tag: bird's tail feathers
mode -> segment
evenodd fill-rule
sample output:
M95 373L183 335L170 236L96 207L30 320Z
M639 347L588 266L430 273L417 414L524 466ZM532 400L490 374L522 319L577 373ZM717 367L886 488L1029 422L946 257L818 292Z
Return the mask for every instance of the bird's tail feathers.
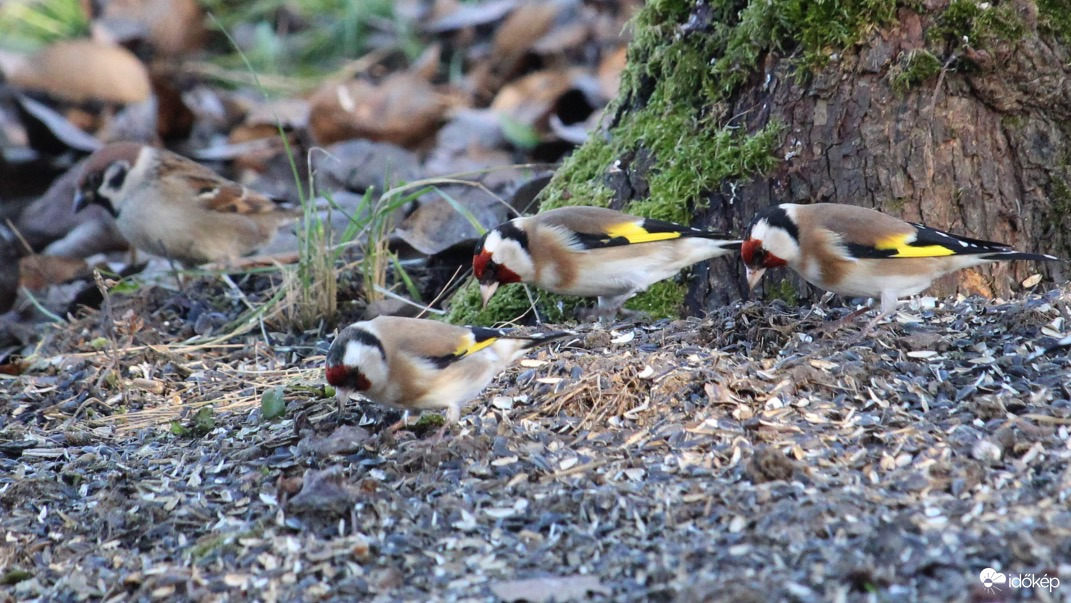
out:
M1057 257L1050 255L1015 251L1010 249L1009 251L1003 251L981 254L982 259L994 261L1026 260L1043 261L1064 261Z
M743 241L735 239L731 234L723 232L699 230L695 229L682 234L682 236L713 240L719 243L719 246L727 250L738 250L741 248Z
M573 331L557 331L543 334L538 333L534 334L520 336L516 335L509 335L513 338L528 340L522 345L522 349L529 349L548 342L576 335Z

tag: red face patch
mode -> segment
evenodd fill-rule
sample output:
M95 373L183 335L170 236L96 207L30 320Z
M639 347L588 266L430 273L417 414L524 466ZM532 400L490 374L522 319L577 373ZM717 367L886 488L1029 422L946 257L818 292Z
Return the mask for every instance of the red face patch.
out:
M503 284L517 283L521 282L520 276L504 266L499 265L497 268L497 281Z
M473 260L473 270L474 274L477 279L482 279L487 267L487 266L491 259L491 254L486 251L482 251L478 254L474 255Z
M497 282L503 284L517 283L521 282L521 278L514 272L508 268L493 261L490 252L485 250L473 256L473 272L477 280L481 283Z
M787 266L787 262L779 257L774 255L770 253L767 253L765 258L764 265L767 268L771 268L782 267Z
M359 391L367 391L370 387L370 382L365 376L355 369L350 369L343 365L337 365L335 366L328 366L325 371L327 382L334 387L339 388L350 388Z
M329 384L335 387L339 387L345 385L346 379L349 371L344 365L337 365L335 366L328 366L325 371L326 375L326 379Z
M741 255L746 265L756 267L753 263L753 259L755 255L756 250L761 248L761 242L756 239L750 239L741 244Z
M750 239L741 244L741 255L746 265L754 269L761 268L769 268L782 267L787 265L786 261L764 249L760 240L756 239Z

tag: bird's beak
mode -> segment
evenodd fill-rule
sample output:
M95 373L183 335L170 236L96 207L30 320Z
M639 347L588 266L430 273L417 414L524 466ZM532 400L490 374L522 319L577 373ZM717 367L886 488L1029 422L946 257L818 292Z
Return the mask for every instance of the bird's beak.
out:
M351 396L353 392L353 390L346 388L339 387L335 388L336 396L336 401L339 407L340 408L349 402Z
M486 308L489 301L496 291L499 286L499 282L489 282L491 283L481 284L480 288L483 307Z
M73 207L73 211L76 213L80 211L90 204L91 201L89 199L82 190L77 190L75 194Z
M764 268L753 269L749 267L746 267L746 276L749 288L749 290L753 290L761 280L766 269Z

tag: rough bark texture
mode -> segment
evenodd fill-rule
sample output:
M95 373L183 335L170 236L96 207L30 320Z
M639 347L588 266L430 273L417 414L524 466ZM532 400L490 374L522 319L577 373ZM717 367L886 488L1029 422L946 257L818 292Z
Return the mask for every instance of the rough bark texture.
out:
M771 175L711 194L709 207L696 214L696 222L745 228L755 211L777 202L831 202L862 205L967 236L1002 241L1022 249L1071 257L1071 61L1067 47L1038 28L1037 6L1029 0L1010 5L1023 29L1018 39L991 39L977 45L936 41L932 31L950 3L930 1L919 11L901 7L894 22L871 33L858 48L846 50L818 72L801 76L792 55L765 54L761 67L729 102L736 124L754 132L774 120L785 125L776 155L784 160ZM1004 295L1016 289L1023 278L1039 270L1059 281L1066 279L1065 265L1016 262L957 273L937 282L930 292L940 295L956 292ZM740 264L726 262L698 268L688 295L687 310L697 313L744 294ZM945 68L905 88L897 79L912 52L925 50ZM787 271L781 272L805 294L809 286ZM777 284L777 274L767 274L767 287Z

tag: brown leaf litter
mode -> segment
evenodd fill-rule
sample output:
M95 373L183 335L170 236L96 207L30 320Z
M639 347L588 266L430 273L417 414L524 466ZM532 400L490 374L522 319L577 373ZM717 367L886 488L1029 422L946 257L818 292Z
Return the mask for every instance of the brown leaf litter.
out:
M871 591L902 600L978 600L979 569L1064 577L1071 575L1071 464L1071 356L1066 348L1032 358L1035 351L1067 335L1071 321L1071 289L1000 302L969 298L907 309L865 338L854 325L829 335L815 329L849 310L748 303L724 307L701 320L577 327L577 338L530 355L496 379L441 445L408 429L388 431L398 414L355 400L339 424L319 372L328 337L253 331L196 336L182 317L186 310L173 294L154 290L114 298L115 330L105 331L98 313L51 332L21 376L0 375L0 532L1 589L6 598L185 598L290 600L329 597L381 600L478 599L740 600L861 598ZM260 394L282 385L288 413L274 422L260 419ZM205 408L212 408L203 437L182 431ZM188 288L207 299L221 295L208 281ZM1034 589L1043 601L1061 596Z

